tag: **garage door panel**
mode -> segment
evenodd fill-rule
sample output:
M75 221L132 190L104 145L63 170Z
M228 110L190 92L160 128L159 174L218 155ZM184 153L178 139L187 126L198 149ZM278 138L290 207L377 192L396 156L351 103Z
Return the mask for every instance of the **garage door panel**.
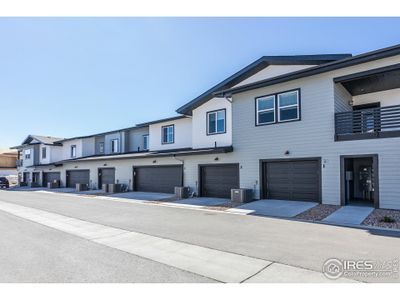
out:
M200 166L200 184L201 182L200 192L201 196L206 197L226 198L230 198L230 192L232 188L239 188L239 169L237 164L220 164L218 165L214 165Z
M169 193L174 193L174 188L177 186L182 186L183 170L182 166L159 166L155 167L151 166L135 167L135 190L138 191L150 192Z
M265 162L263 167L264 173L264 181L263 183L267 198L274 199L306 201L319 201L320 193L320 165L318 160L291 160L287 161Z
M57 180L59 181L61 177L60 172L43 172L42 178L43 178L42 182L44 187L47 187L48 183L51 183Z
M90 171L88 170L72 170L66 172L67 182L67 187L75 188L77 183L81 184L85 184L89 185L90 179Z
M114 184L115 182L115 169L113 168L103 168L99 169L99 188L103 187L102 186L102 184Z

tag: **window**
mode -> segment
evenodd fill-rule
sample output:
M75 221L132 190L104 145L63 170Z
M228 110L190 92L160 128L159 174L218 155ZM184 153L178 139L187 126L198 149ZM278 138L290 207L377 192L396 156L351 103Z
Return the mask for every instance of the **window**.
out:
M170 125L168 126L163 126L162 129L162 144L167 144L174 143L174 125Z
M266 124L275 123L275 96L273 95L271 96L264 97L262 98L258 98L256 103L257 107L257 124Z
M299 90L294 90L292 91L284 92L266 96L256 98L256 125L264 125L282 122L292 121L300 119L300 111Z
M148 150L149 148L149 135L143 135L143 148L144 150Z
M24 153L25 159L30 159L31 157L31 149L26 149L25 151L24 149Z
M278 99L279 121L281 122L293 120L298 120L299 118L299 102L298 91L291 91L284 93L278 94Z
M225 133L226 131L226 121L225 123L226 110L224 109L222 110L215 111L209 112L207 114L207 133L208 135Z
M104 142L100 142L99 145L99 153L104 153Z
M111 152L114 153L118 153L119 151L119 140L117 139L113 139L111 142Z
M70 153L71 157L72 158L76 157L76 145L72 145L70 149Z
M47 153L47 149L48 148L44 147L42 149L42 159L46 159Z

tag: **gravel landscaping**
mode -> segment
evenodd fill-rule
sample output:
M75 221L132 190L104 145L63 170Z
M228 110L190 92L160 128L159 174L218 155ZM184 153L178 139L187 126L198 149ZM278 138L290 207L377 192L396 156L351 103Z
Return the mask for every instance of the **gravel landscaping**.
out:
M362 225L381 227L385 228L400 229L400 211L398 210L382 209L376 209L363 221ZM393 222L384 222L385 217L390 221L392 220Z
M296 219L298 219L310 221L320 221L322 220L340 208L340 206L336 205L335 205L320 204L316 206L295 216Z

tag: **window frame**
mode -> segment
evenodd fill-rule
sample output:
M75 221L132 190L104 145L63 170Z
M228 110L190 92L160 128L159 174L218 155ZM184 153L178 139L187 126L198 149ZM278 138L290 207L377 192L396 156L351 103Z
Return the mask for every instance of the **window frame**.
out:
M41 150L41 159L47 159L47 147L42 147Z
M149 150L149 134L144 134L143 137L143 150L147 150L145 151ZM146 143L147 143L147 147L145 147L145 140L147 140Z
M119 146L119 140L117 137L116 139L112 139L111 142L111 153L118 153L120 152L119 149L120 151ZM116 148L117 148L116 150L118 151L115 151L114 143L116 140Z
M207 136L212 135L225 134L227 131L226 127L227 123L226 117L227 118L226 112L226 108L222 108L224 109L219 109L211 111L208 111L206 114L206 134ZM213 132L215 133L210 133L209 128L209 117L211 114L215 114L216 116L216 130L217 130L218 112L222 112L223 110L224 116L224 131L218 132L219 131Z
M29 149L25 149L24 152L24 159L31 159L31 156L32 150L30 147ZM27 152L27 151L29 151L28 155ZM28 156L30 157L27 157Z
M275 124L277 119L276 116L276 95L274 94L270 94L272 95L261 96L256 98L255 106L256 112L256 125L259 126L266 125ZM268 98L269 97L273 97L274 108L268 109L258 110L258 101L261 100ZM262 112L266 112L269 111L273 111L274 115L274 119L272 122L268 122L260 123L259 120L259 113Z
M167 144L174 144L175 142L175 128L174 124L170 124L172 125L166 125L161 127L161 143L162 145ZM168 127L172 127L172 141L170 142L165 142L164 139L164 129L166 128L170 128Z
M105 154L105 143L103 142L99 142L99 153L103 154L104 152Z
M300 95L299 90L291 90L293 91L288 91L279 93L278 92L276 101L278 114L278 122L281 123L287 122L296 121L300 119ZM279 105L279 95L290 93L293 93L294 91L297 95L297 103L295 104L284 106L283 107L283 108L288 107L297 107L297 118L285 120L281 120L281 108Z
M77 156L76 151L77 148L76 145L71 145L70 148L70 156L71 158L75 158Z
M255 125L256 127L276 124L294 122L301 121L301 91L300 87L295 89L287 90L275 93L259 96L255 97ZM284 120L280 121L279 95L287 93L291 93L289 92L296 92L297 94L297 113L298 115L296 119ZM258 99L270 97L270 96L274 96L274 101L275 99L274 106L274 113L275 115L274 122L263 123L259 123L258 120ZM289 106L285 106L283 107L287 107Z

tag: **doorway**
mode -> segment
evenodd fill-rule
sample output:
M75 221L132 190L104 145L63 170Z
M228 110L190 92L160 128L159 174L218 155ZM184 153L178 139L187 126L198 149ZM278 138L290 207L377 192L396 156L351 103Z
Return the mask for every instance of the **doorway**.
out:
M347 205L368 206L379 207L379 191L378 168L378 155L358 155L356 156L341 156L341 205Z

